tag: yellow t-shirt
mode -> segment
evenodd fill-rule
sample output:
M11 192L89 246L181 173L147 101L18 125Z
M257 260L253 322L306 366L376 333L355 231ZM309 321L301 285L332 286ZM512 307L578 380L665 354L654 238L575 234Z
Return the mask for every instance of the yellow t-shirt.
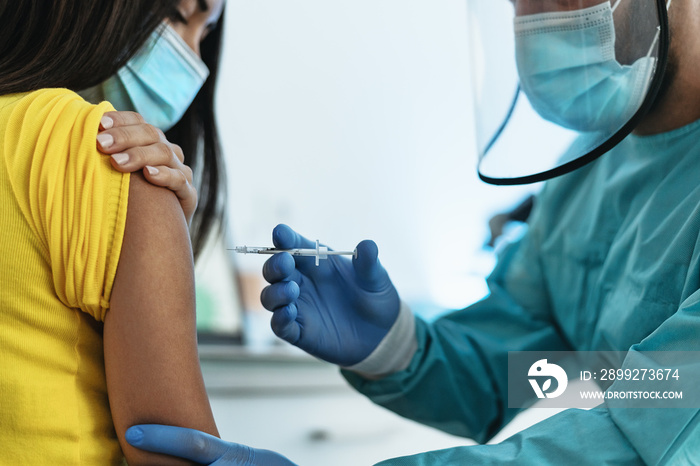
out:
M47 89L28 93L0 96L0 290L0 464L33 465L120 464L123 458L113 427L107 395L103 354L102 323L107 311L122 244L128 199L129 176L114 171L107 157L96 150L96 139L100 118L113 108L107 102L94 106L67 89Z

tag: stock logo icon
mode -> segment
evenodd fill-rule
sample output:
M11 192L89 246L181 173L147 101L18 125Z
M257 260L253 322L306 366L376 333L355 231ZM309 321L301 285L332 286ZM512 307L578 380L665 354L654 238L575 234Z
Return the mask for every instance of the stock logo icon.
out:
M530 368L528 372L529 381L535 393L538 398L555 398L563 394L568 384L568 378L565 371L559 366L555 364L547 362L547 359L542 359L535 362ZM556 389L552 390L552 379L557 380ZM542 385L540 385L540 380L542 380Z

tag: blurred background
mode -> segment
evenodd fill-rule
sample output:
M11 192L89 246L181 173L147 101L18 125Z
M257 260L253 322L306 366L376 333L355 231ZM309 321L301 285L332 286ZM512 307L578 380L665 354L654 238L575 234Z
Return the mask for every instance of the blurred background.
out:
M276 340L269 327L269 315L259 304L264 256L234 254L226 250L235 246L272 246L271 231L277 223L286 223L303 235L335 249L352 250L359 241L372 238L378 245L381 259L404 301L417 313L431 319L445 311L464 307L486 295L485 278L495 263L493 249L484 247L489 238L488 220L495 214L514 208L537 187L495 187L484 184L477 178L466 5L464 0L421 1L417 0L229 0L226 8L225 36L217 111L228 168L229 189L226 232L221 241L212 243L197 266L197 305L203 369L222 438L280 451L301 464L369 464L384 458L469 443L402 419L377 407L349 389L335 368L317 361Z

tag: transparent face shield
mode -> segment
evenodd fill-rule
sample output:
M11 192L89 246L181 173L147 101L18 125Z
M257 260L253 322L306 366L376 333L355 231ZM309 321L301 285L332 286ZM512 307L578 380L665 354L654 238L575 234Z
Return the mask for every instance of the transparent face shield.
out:
M635 127L652 106L661 86L665 69L669 42L666 0L615 0L611 3L598 0L468 0L469 26L472 53L471 57L480 176L485 182L504 185L533 183L568 173L596 159L624 139Z

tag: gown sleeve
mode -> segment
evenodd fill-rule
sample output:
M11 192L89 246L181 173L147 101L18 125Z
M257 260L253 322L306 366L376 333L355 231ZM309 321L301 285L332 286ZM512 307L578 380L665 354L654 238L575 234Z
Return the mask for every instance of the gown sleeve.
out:
M590 410L570 409L563 411L520 432L498 444L470 446L447 449L387 460L378 464L390 466L461 464L510 464L525 465L560 464L594 465L609 464L640 465L696 465L700 446L700 412L698 404L700 361L697 357L700 351L700 290L682 303L678 311L648 337L630 348L622 368L641 368L667 367L669 358L675 360L680 372L679 380L663 386L684 394L684 402L665 408L663 399L653 407L610 401ZM618 380L609 387L607 391L650 389L655 383L640 384L636 382ZM457 407L462 403L468 405L470 401L448 402L444 400L439 404ZM466 398L474 391L468 390ZM441 378L436 384L445 383ZM424 416L429 409L423 409Z

